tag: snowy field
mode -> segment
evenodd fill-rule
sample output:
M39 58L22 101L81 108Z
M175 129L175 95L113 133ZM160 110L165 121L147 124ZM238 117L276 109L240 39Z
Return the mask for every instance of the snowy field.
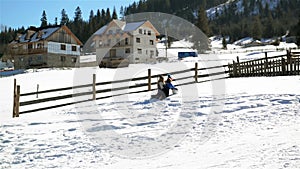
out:
M77 69L46 69L35 72L29 70L28 73L0 79L0 168L62 168L144 169L151 169L158 168L162 169L205 168L221 169L226 168L286 168L295 169L300 167L300 76L239 78L179 86L179 93L161 101L149 99L152 92L135 94L90 102L22 115L18 118L12 118L12 107L13 79L16 78L22 92L35 91L38 83L41 90L72 86L78 83L86 84L91 82L92 73L97 73L97 82L122 78L117 75L128 69L134 70L134 76L144 76L148 67L158 67L156 71L164 72L163 68L173 66L178 63L185 67L192 67L195 60L207 66L210 62L226 64L236 58L237 54L228 54L219 56L220 60L216 61L210 54L194 59L188 59L178 62L174 57L171 63L162 63L155 65L132 65L128 68L123 68L119 70L93 68L87 69L82 72ZM253 52L239 54L242 60L246 60L264 57L264 53Z

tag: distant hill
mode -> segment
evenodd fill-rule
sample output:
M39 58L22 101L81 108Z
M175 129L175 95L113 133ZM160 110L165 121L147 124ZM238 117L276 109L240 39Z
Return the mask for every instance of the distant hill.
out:
M125 15L142 12L162 12L176 15L185 19L197 25L201 25L203 23L198 23L199 10L201 6L205 9L208 20L208 25L210 30L207 34L208 36L217 35L229 36L231 41L234 41L241 38L250 36L257 39L279 37L289 32L289 36L296 36L299 28L295 27L300 20L300 0L140 0L138 3L134 2L134 3L125 8Z

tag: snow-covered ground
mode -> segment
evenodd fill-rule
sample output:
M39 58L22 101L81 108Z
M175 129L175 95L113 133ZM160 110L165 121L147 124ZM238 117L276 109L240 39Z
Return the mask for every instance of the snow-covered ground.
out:
M126 76L133 77L143 76L147 74L147 69L152 68L156 73L161 72L165 73L170 70L192 67L194 62L198 61L203 67L211 63L226 64L239 56L243 60L264 57L264 53L256 52L220 55L217 61L212 54L202 55L198 58L188 58L178 62L175 55L169 63L130 65L129 68L111 69L88 68L82 69L42 69L34 72L29 69L28 73L0 79L0 168L70 168L137 169L144 168L148 169L159 168L163 169L204 168L287 168L294 169L300 167L300 76L239 78L179 86L179 93L161 101L151 100L150 96L153 92L133 94L90 102L22 115L18 118L12 118L12 97L13 79L16 78L22 92L35 91L38 83L41 90L52 89L80 84L87 84L92 82L92 74L97 73L97 82L117 79L121 79ZM170 49L170 53L176 54L176 49ZM276 55L281 53L273 53L269 55ZM174 75L175 80L180 75ZM65 103L64 100L55 103ZM180 83L175 81L175 85Z

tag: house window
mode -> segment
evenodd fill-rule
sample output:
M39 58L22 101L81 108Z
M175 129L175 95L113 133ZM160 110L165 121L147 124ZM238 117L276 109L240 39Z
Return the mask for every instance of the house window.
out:
M108 39L107 44L109 47L111 43L111 39Z
M99 40L98 44L100 45L98 46L102 46L102 40Z
M142 54L142 49L137 49L138 53L138 54Z
M37 46L37 48L41 49L42 47L43 49L43 44L42 43L38 43Z
M109 34L113 34L113 30L109 30L108 32Z
M125 38L125 45L128 45L129 43L128 38Z
M76 46L72 46L72 51L77 51L77 47Z
M128 53L126 54L130 53L130 48L126 48L125 51L125 53Z
M32 44L28 44L28 49L32 49L33 47L33 45Z
M72 58L72 62L75 63L76 63L77 59L78 58L73 57L75 58Z
M60 58L61 62L65 62L66 61L66 57L65 56L61 56Z
M139 58L135 58L135 60L139 60Z
M150 45L154 45L154 41L152 40L150 40Z
M150 52L150 58L153 58L154 54L154 51L152 49Z
M142 29L139 29L139 34L142 34Z
M144 34L145 36L147 31L145 30L144 30Z
M141 39L140 38L136 38L136 42L139 43L141 42Z
M148 35L151 35L151 31L148 31Z
M118 37L116 40L118 46L122 45L121 44L120 39Z
M148 55L148 50L146 50L146 55Z
M62 44L61 45L60 49L62 50L66 50L66 45Z

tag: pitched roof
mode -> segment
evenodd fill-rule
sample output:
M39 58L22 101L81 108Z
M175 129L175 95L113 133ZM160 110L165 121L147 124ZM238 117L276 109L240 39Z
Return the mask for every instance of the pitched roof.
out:
M128 32L134 31L144 24L146 21L142 21L140 22L136 22L126 23L125 28L124 26L123 31Z
M46 39L49 37L55 32L59 29L60 29L60 25L59 27L52 27L40 29L33 34L28 38L25 37L28 36L28 32L27 32L20 37L19 41L20 43L27 42L36 42L41 40ZM38 37L39 31L42 31L42 33L41 37ZM34 31L34 30L29 29L29 30Z
M114 23L124 32L132 33L130 32L137 30L139 27L148 22L151 24L151 28L154 29L155 33L159 34L158 33L158 32L149 21L145 21L131 22L127 23L119 20L114 20L112 21L108 24L102 27L95 32L94 35L100 35L104 34L112 23Z
M56 26L51 26L39 28L31 27L27 29L25 34L20 35L20 36L16 38L19 38L11 43L21 43L32 42L36 42L47 39L48 38L54 33L60 29L62 28L63 29L74 38L77 43L77 44L82 45L82 42L64 25L60 25Z

